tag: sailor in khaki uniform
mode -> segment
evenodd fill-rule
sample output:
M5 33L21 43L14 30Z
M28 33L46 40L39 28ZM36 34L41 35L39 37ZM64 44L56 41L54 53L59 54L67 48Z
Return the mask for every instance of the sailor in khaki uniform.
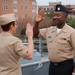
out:
M0 75L22 75L21 72L20 59L21 57L25 59L29 59L28 60L32 59L33 55L34 46L33 45L33 30L31 25L29 24L27 24L26 33L28 40L28 47L25 47L20 39L12 35L16 33L16 19L14 14L12 13L9 14L5 14L0 16L0 25L3 31L1 32L0 37Z
M48 28L46 28L40 29L38 32L38 26L39 22L43 19L43 16L42 15L38 14L39 15L36 19L36 22L34 28L34 37L37 37L37 34L40 33L40 35L41 35L46 39L48 51L48 57L50 61L49 71L49 75L72 75L73 70L74 68L74 64L73 60L74 56L73 50L75 50L75 39L74 41L75 35L75 30L73 28L66 24L66 20L69 12L67 8L66 8L62 5L56 5L56 8L54 13L53 22L56 26L52 26ZM43 13L42 9L40 13L42 14Z

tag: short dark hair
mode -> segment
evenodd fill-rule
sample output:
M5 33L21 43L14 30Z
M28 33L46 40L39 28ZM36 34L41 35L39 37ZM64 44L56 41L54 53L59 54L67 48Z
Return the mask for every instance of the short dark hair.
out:
M1 27L3 31L9 31L11 25L15 25L15 21L13 21L5 25L2 25Z

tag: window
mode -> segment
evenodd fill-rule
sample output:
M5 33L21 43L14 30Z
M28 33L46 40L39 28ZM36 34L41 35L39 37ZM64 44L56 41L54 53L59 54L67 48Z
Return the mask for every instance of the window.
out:
M46 8L43 9L46 10Z
M18 12L18 10L16 6L14 6L14 12Z
M25 2L28 2L28 0L25 0Z
M50 9L53 10L53 8Z
M46 11L45 14L47 14Z
M32 16L32 20L34 20L35 16L33 14Z
M7 10L8 8L8 6L4 5L4 10Z
M28 14L25 14L25 18L28 18Z
M13 0L13 3L16 4L19 2L17 0Z
M46 9L49 10L49 8Z
M32 8L32 12L35 12L35 10L36 9Z
M16 5L14 8L15 9L17 9Z
M4 2L7 2L9 0L4 0Z
M28 6L25 6L25 10L28 10Z
M35 0L32 0L32 4L34 5L35 3L36 5Z

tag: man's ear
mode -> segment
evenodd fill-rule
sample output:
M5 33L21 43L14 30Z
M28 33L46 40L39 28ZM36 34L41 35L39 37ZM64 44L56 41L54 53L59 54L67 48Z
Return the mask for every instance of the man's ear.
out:
M10 27L11 31L12 30L13 26L12 24Z

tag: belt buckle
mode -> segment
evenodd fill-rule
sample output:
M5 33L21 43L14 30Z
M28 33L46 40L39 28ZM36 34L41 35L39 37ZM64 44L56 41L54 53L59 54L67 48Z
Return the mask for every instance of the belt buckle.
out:
M59 64L55 63L53 64L56 66Z

